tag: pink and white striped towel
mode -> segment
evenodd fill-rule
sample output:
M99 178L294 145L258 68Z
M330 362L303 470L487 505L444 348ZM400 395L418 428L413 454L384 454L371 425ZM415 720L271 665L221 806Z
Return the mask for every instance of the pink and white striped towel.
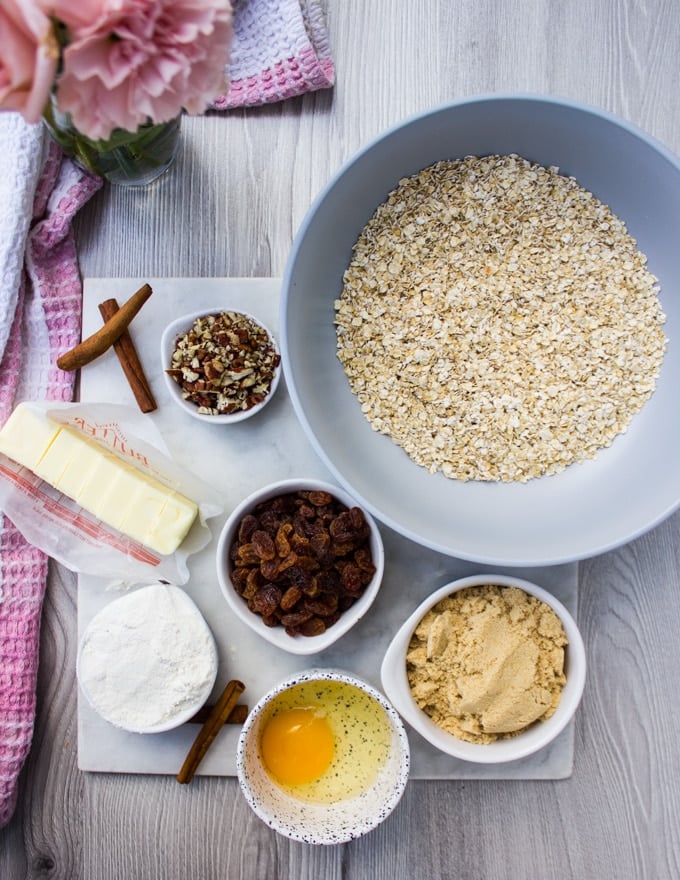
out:
M24 399L71 400L74 377L55 368L56 358L79 341L82 291L71 224L77 211L101 185L101 181L77 168L46 138L40 126L27 126L17 114L0 112L0 426L17 403ZM0 828L11 819L16 804L18 778L30 747L33 733L41 610L46 582L47 558L27 542L0 512ZM228 70L231 81L229 93L215 101L215 109L224 110L274 102L333 85L334 72L321 5L317 0L235 0L233 58Z
M331 87L334 82L335 72L330 50L323 8L318 0L234 0L234 35L231 63L227 69L230 80L229 92L214 102L215 109L222 110L273 103L312 91Z
M55 144L46 141L40 126L27 126L17 114L1 114L0 121L0 423L4 423L15 404L24 399L71 400L73 391L73 376L56 369L55 359L80 339L81 287L70 221L84 202L101 186L101 180L83 173L67 160ZM0 827L12 816L16 798L16 781L30 746L33 728L41 610L47 571L47 560L43 553L27 543L9 520L0 513Z

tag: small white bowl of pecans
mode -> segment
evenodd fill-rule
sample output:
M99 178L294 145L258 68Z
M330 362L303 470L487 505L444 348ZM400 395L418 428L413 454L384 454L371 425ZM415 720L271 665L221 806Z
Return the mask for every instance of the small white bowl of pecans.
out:
M358 507L352 497L338 487L318 480L301 478L275 482L256 491L244 499L230 515L219 537L216 556L218 580L225 599L236 616L264 639L289 653L305 655L318 653L333 644L365 615L377 595L384 571L384 548L378 527L371 515Z
M281 377L281 359L277 343L271 331L258 319L243 311L221 307L187 314L172 321L164 330L161 340L161 357L166 383L173 400L189 415L200 420L216 423L231 424L251 417L262 410L273 397Z

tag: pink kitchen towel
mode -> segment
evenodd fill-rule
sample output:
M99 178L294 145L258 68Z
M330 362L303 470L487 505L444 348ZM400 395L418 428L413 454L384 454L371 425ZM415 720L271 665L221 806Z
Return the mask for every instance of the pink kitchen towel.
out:
M16 113L0 113L0 426L20 400L72 400L74 375L56 369L56 359L80 339L82 289L71 224L77 212L103 183L74 164L46 136L41 126L28 126ZM16 804L18 779L31 745L34 726L41 612L46 583L48 559L28 543L0 511L0 828L11 820ZM227 72L231 80L229 93L216 101L213 109L224 110L272 103L334 85L334 70L321 3L316 0L235 0L233 56Z
M227 69L230 81L229 92L214 102L214 109L224 110L276 102L333 85L335 76L334 64L331 55L324 12L320 0L234 0L234 35L230 64Z
M0 114L0 424L4 423L16 403L23 399L70 400L73 394L73 376L56 369L55 359L80 339L81 288L71 222L77 211L101 185L101 180L81 171L64 158L58 146L46 140L39 126L29 126L16 114ZM0 827L10 820L15 805L17 779L29 749L33 730L41 611L47 572L47 560L43 553L27 543L9 520L0 513Z

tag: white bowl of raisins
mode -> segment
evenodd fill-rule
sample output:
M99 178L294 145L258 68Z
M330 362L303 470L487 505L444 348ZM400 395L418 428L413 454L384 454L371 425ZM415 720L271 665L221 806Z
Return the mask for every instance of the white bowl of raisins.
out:
M219 537L217 549L217 575L223 595L236 616L265 640L291 653L303 655L318 653L333 644L362 618L375 599L384 572L384 550L380 532L372 516L360 508L349 494L337 486L313 479L290 479L269 484L245 498L230 515Z
M281 377L281 357L273 334L260 320L243 311L221 307L187 314L174 320L164 329L161 340L161 356L166 384L174 402L188 414L200 420L216 423L235 423L251 417L262 410L273 397Z

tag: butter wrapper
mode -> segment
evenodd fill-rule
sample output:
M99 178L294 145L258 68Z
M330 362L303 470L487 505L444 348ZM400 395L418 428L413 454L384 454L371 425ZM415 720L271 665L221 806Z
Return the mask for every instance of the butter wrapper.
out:
M62 492L10 457L0 453L0 508L29 542L71 570L107 579L113 585L149 583L160 581L177 585L185 584L189 578L188 557L206 547L213 536L208 521L224 512L221 500L214 488L190 473L172 459L155 424L132 407L106 403L74 403L32 402L21 404L47 423L46 419L63 424L146 475L194 502L199 514L175 553L163 555L106 524Z

